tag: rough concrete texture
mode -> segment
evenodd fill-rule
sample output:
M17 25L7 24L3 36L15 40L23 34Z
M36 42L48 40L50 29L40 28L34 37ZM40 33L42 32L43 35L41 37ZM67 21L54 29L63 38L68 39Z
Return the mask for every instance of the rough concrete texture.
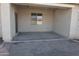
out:
M10 50L10 55L13 56L72 56L76 55L77 56L78 55L79 57L79 44L77 43L72 42L64 40L63 41L61 40L57 41L59 40L55 41L43 41L39 42L41 41L35 42L22 43L12 44L11 46L9 52Z
M74 42L70 40L68 40L54 33L19 33L19 35L15 37L13 41L17 41L14 43L8 43L10 44L9 55L12 56L79 56L79 43ZM25 41L23 42L17 42L19 41ZM59 40L54 40L54 39L58 39Z
M0 38L0 56L8 56L9 54L7 47L8 49L8 45L3 42L2 38Z
M4 43L3 43L1 48L0 49L0 56L9 56L9 50L8 52L9 48L8 50L9 46L10 45L8 45Z

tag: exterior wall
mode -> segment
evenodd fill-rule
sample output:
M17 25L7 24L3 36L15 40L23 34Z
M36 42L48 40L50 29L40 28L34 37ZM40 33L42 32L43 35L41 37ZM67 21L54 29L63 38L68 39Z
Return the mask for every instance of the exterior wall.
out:
M79 14L78 17L76 24L76 27L74 36L76 36L73 38L78 39L79 39ZM79 13L79 12L78 11L78 13Z
M15 32L15 10L14 5L11 5L10 12L10 20L11 24L10 22L11 26L10 25L11 28L11 36L14 37L16 33Z
M15 23L14 10L11 4L7 3L1 3L1 19L2 31L2 36L4 41L7 42L11 41L12 39L15 35Z
M77 23L77 8L73 7L75 8L72 8L71 20L70 27L71 25L70 29L70 33L69 38L74 39L76 37L76 33Z
M77 11L77 16L76 27L76 31L75 29L76 33L75 36L76 34L76 39L79 39L79 5Z
M76 7L72 8L72 16L71 14L72 18L71 21L70 34L70 38L73 39L79 39L79 6L74 6Z
M47 31L53 31L53 10L51 9L43 8L37 7L39 8L35 7L22 7L24 6L20 7L17 8L18 12L17 11L18 15L18 31L21 32L34 32L38 31L42 32ZM31 20L31 14L32 12L35 13L33 12L38 13L42 13L43 15L43 24L41 25L32 25Z
M71 9L57 9L59 10L55 10L54 15L54 32L55 32L63 36L68 37L69 35L70 28L71 18Z
M2 37L2 33L1 22L1 8L0 9L0 37ZM1 7L1 4L0 6Z
M3 4L5 3L1 3L1 18L2 30L2 36L4 41L11 41L12 37L11 34L11 28L10 25L11 27L10 20L10 4L7 3Z

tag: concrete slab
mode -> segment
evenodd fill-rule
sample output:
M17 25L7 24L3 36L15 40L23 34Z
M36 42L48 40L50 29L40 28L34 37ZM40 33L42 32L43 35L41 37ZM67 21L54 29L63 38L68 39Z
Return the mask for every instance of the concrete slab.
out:
M27 32L25 33L20 33L12 40L15 41L21 41L34 40L42 40L51 39L49 40L54 39L61 39L65 38L53 32Z
M12 56L79 56L79 43L75 42L74 42L63 37L54 33L52 33L46 32L48 33L44 32L46 33L21 33L14 38L13 42L6 43L7 46L9 46L8 51L9 51L9 55Z
M9 45L2 43L4 44L3 47L0 48L0 56L8 56L9 54L9 50L8 52L9 48L8 50Z
M50 41L37 41L39 42L35 41L37 42L33 41L34 42L30 41L32 42L22 43L15 43L11 44L10 49L9 51L11 56L79 56L79 43L77 43L67 40L58 40L54 41L48 40Z

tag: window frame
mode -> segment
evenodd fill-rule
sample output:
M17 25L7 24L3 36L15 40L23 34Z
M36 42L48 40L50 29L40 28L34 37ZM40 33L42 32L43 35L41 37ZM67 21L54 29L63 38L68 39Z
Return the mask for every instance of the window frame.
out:
M31 21L32 19L32 25L39 25L40 24L41 25L43 21L43 14L41 13L31 13L31 19L32 17Z

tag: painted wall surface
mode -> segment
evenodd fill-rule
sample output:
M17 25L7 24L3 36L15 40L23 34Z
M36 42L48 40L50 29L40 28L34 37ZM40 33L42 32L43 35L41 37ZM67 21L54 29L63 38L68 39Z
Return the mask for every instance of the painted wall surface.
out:
M7 3L3 4L5 3L1 3L1 20L2 30L2 34L3 40L7 42L12 40L12 39L15 35L15 23L14 10L11 4Z
M76 39L79 39L79 8L76 10L78 10L77 13L77 17L76 28Z
M0 37L2 37L2 33L1 22L1 8L0 9ZM1 4L0 6L1 7Z
M54 23L53 21L54 25L54 32L55 32L63 36L68 37L69 35L70 28L71 18L71 9L57 9L59 10L55 10L54 15Z
M10 25L11 28L11 36L14 37L16 33L15 32L15 10L14 5L11 4L10 11L10 20L11 24L10 22L11 26Z
M78 39L79 39L79 11L78 14L77 19L78 17L76 24L75 35L74 34L75 37L73 38Z
M74 6L76 7L72 8L72 14L71 25L70 34L70 38L75 39L79 39L79 6Z
M11 26L10 22L11 24L10 19L10 4L7 3L3 4L5 3L1 3L1 18L2 30L2 36L4 41L11 41L12 38L11 33L11 27L9 26Z
M22 7L24 6L20 7L17 8L18 12L17 11L18 15L18 31L21 32L34 32L41 31L39 32L49 31L53 31L53 10L52 9L42 8L38 7L40 8L34 7ZM42 13L43 15L43 19L42 17L43 21L43 24L41 25L34 25L30 22L32 22L31 15L31 13Z
M1 22L1 3L0 5L0 37L2 37L2 33Z

